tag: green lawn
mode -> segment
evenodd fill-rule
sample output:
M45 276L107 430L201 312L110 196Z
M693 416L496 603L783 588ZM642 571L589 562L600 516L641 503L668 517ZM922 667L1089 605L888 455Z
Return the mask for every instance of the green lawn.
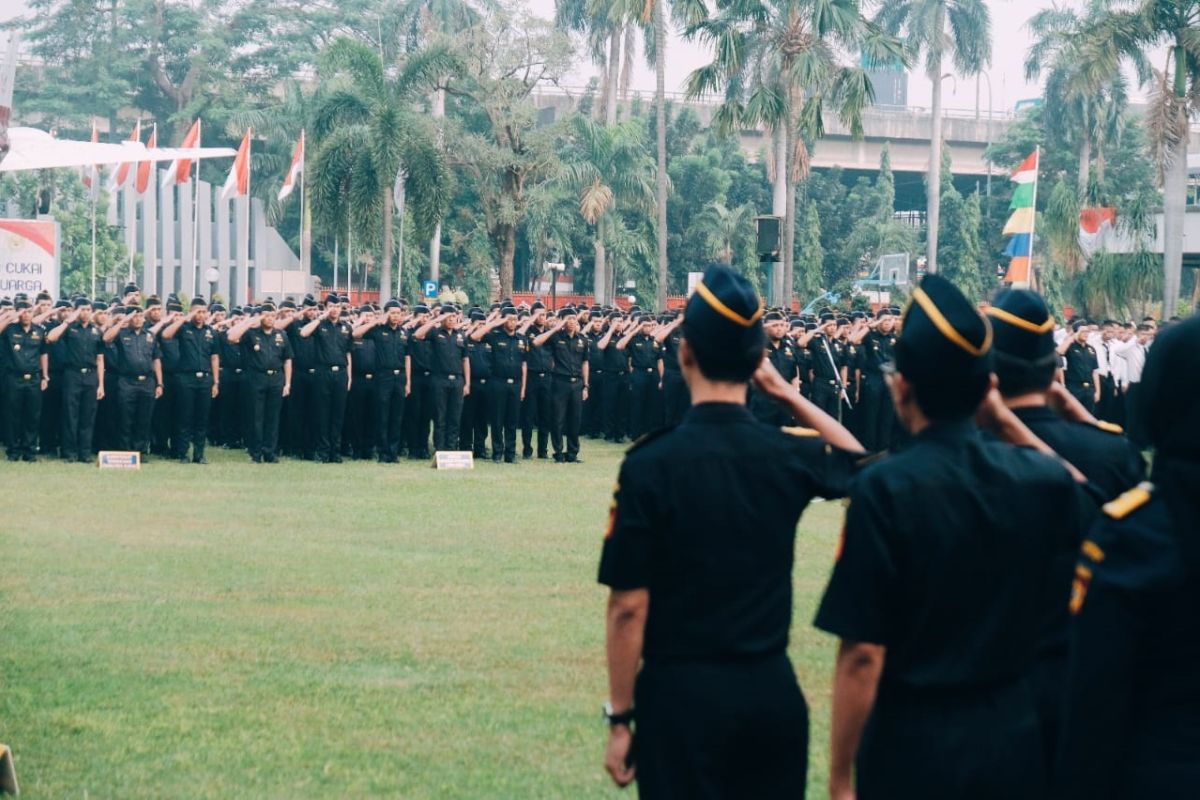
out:
M442 474L412 461L393 468L373 463L252 465L240 454L211 449L207 468L155 462L136 474L45 462L33 466L0 464L6 502L0 520L0 740L13 747L23 793L30 798L307 797L585 798L617 796L600 767L606 733L598 711L607 694L602 651L605 590L594 579L610 492L623 449L585 441L582 466L535 462ZM812 506L799 530L792 655L813 710L812 790L824 789L832 641L809 626L835 544L841 505Z

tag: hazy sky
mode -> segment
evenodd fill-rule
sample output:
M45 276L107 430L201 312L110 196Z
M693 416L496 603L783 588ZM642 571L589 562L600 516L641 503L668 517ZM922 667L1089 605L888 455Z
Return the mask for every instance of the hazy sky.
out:
M990 77L993 107L997 110L1011 109L1018 100L1040 96L1040 86L1024 81L1023 62L1031 38L1025 27L1026 21L1038 11L1051 5L1050 0L986 0L991 12L993 31L992 64L986 71ZM683 41L676 32L669 39L666 77L667 91L681 91L687 75L694 69L710 61L709 53L700 45ZM976 79L959 77L955 81L945 80L943 103L947 109L974 109L976 101ZM913 69L909 81L909 105L926 107L930 104L931 85L922 68ZM639 55L633 85L638 91L653 92L655 76ZM552 18L555 0L529 0L531 8L538 14ZM594 69L586 62L579 65L571 81L583 85ZM987 81L980 84L980 107L986 111L988 104ZM1064 0L1063 5L1080 6L1079 0Z

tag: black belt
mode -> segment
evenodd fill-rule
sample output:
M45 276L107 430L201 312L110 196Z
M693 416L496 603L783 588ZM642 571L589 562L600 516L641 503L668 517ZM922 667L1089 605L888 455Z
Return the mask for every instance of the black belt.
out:
M261 372L267 376L271 376L279 372L279 370L273 369L266 369Z
M30 381L34 377L33 373L25 373L21 375L20 380Z
M639 368L648 373L653 372L654 368L652 367L650 368Z
M596 375L603 374L605 370L599 369L594 369L594 368L591 370L592 374Z
M516 379L512 378L506 378L508 379L504 379L507 384L514 384Z
M485 385L486 384L488 379L486 378L480 378L475 381L476 382L481 385Z
M81 374L86 374L92 372L94 368L88 367L82 367L78 369Z
M316 370L315 368L308 368L307 371L310 374L315 374Z
M194 374L195 377L199 379L200 378L208 377L212 374L207 371L196 371Z
M144 381L149 377L148 374L141 374L137 375L131 375L127 376L128 378L139 381Z
M328 369L333 372L338 372L342 369L340 365L327 365Z
M574 383L582 380L582 377L569 376L556 374L554 377L561 380L568 381Z
M457 380L460 376L453 374L449 374L444 376L448 380ZM439 375L439 377L443 377L441 376Z
M543 372L537 372L533 374L537 377L545 377L547 373Z

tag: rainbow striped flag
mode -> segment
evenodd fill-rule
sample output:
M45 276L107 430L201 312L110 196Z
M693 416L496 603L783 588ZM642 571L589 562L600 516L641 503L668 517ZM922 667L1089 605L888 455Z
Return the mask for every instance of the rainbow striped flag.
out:
M1003 234L1012 237L1003 253L1011 259L1004 281L1016 285L1028 286L1031 278L1031 261L1035 222L1038 171L1040 156L1040 148L1025 159L1012 174L1011 179L1016 185L1010 205L1011 215L1004 227Z

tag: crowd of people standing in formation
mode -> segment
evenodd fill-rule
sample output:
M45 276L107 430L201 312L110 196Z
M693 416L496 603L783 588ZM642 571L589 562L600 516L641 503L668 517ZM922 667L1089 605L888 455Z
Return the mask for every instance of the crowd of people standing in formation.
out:
M1188 798L1200 796L1200 696L1195 683L1200 647L1200 318L1134 326L1077 324L1060 332L1043 298L1029 290L1006 290L981 312L940 275L924 278L900 318L852 323L849 347L880 350L882 390L905 441L888 454L869 447L839 420L828 398L850 374L815 382L811 400L797 390L786 352L791 345L744 277L714 266L688 301L678 347L682 373L693 403L680 423L638 441L621 464L600 561L599 580L610 589L606 623L610 731L604 766L619 786L637 781L641 797L804 797L807 777L809 710L787 655L798 517L812 498L848 498L844 527L814 626L837 637L829 735L829 795L834 798ZM1139 441L1155 451L1149 481L1142 447L1092 413L1120 414L1122 390L1132 401ZM765 426L745 405L749 385L760 409L771 403L791 426ZM855 381L864 408L874 375ZM864 424L860 434L888 440Z

